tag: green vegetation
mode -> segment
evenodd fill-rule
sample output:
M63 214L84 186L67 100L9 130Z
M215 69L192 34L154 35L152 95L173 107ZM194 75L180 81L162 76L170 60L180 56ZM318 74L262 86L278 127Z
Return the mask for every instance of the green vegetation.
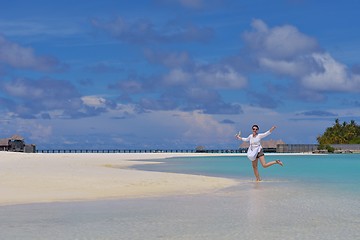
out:
M344 122L341 124L339 123L339 119L335 119L335 124L331 127L327 128L323 135L317 136L317 140L319 144L319 149L328 149L332 147L328 144L360 144L360 126L356 124L354 120L350 120L352 121L350 123Z
M324 145L320 144L318 147L318 150L321 150L325 149L330 153L334 153L335 152L335 148L327 144L328 145Z

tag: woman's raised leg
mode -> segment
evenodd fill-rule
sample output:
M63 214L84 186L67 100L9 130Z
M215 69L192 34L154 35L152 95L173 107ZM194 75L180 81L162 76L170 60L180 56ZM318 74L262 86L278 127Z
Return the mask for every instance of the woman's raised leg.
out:
M266 168L275 164L279 164L279 165L283 166L283 163L279 160L273 161L266 163L265 158L266 157L262 156L259 158L261 163L264 168Z

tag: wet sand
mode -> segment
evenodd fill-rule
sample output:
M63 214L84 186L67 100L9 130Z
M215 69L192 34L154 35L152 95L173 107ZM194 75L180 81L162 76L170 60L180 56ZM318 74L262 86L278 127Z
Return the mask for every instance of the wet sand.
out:
M230 179L159 172L152 172L128 169L128 167L138 164L153 164L157 162L141 162L135 160L143 160L160 159L181 156L207 156L202 154L172 153L75 153L36 153L32 154L5 152L0 152L0 205L6 205L30 203L41 203L52 202L132 198L192 194L207 193L219 189L235 185L237 181Z

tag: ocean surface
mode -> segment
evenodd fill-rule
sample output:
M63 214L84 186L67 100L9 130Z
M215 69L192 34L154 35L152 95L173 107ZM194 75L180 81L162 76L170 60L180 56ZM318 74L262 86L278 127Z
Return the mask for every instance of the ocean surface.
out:
M176 158L161 160L162 164L138 166L136 168L152 171L163 171L225 177L238 180L238 185L207 194L197 195L162 197L116 200L41 204L32 204L0 207L0 239L130 239L247 239L251 240L294 239L308 240L325 239L360 239L360 155L355 154L323 155L284 155L278 156L266 154L266 161L282 159L284 167L277 165L264 169L259 162L259 169L263 182L255 183L250 161L244 156L234 156L230 155L225 157L210 157Z
M261 165L260 160L258 165L260 176L264 182L273 181L291 184L302 184L323 187L327 189L334 190L355 192L360 193L360 154L321 154L317 155L313 154L294 154L290 155L266 154L266 162L273 161L279 159L284 163L284 168L278 165L274 165L265 169ZM134 167L137 169L152 171L158 171L204 175L237 179L250 182L255 180L251 162L246 156L233 156L216 157L183 157L161 160L162 164L152 165L142 165Z

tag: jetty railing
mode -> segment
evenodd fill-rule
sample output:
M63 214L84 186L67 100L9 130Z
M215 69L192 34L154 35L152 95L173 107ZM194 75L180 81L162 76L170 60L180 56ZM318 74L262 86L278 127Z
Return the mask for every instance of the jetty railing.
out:
M38 149L37 148L36 153L242 153L246 152L246 149L222 149L204 150L198 151L190 149L167 149L163 150L155 149Z

